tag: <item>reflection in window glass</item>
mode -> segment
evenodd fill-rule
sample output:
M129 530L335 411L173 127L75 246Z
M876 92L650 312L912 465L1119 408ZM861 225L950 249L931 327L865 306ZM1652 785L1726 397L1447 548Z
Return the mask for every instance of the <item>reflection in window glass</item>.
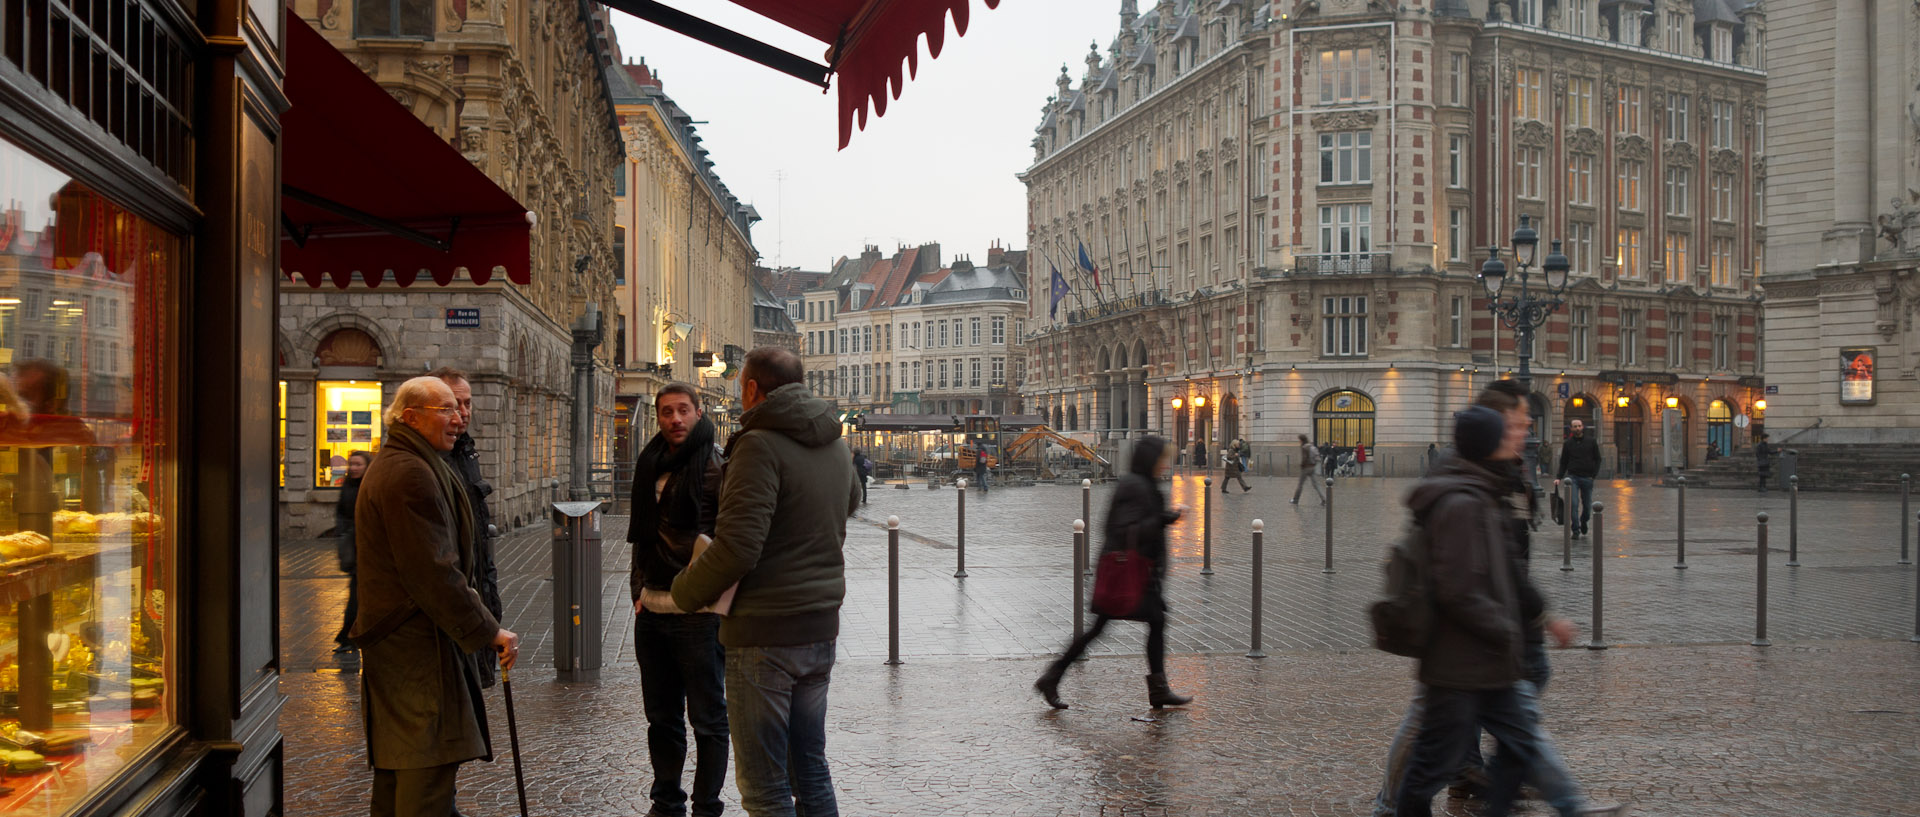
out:
M0 341L0 573L0 596L19 603L0 605L0 748L31 753L11 755L0 793L0 812L58 815L96 792L166 731L173 719L170 613L183 605L170 594L174 547L174 452L170 451L174 373L164 284L177 276L179 240L13 145L0 140Z

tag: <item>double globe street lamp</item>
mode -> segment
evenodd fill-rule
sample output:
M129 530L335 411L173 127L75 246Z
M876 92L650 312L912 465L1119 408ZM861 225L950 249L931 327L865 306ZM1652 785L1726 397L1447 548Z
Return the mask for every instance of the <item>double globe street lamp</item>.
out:
M1563 254L1560 239L1553 240L1551 251L1540 265L1544 278L1544 294L1532 289L1528 272L1536 263L1539 235L1531 225L1530 216L1522 215L1520 225L1511 238L1519 288L1517 293L1502 294L1507 287L1508 267L1500 258L1500 247L1489 247L1489 257L1482 265L1479 277L1489 297L1488 310L1517 335L1518 381L1528 395L1532 394L1530 362L1535 330L1545 325L1549 317L1565 303L1561 296L1568 287L1569 259ZM1538 428L1528 434L1525 454L1528 478L1531 483L1538 457L1539 439ZM1529 404L1526 408L1531 416L1533 407Z

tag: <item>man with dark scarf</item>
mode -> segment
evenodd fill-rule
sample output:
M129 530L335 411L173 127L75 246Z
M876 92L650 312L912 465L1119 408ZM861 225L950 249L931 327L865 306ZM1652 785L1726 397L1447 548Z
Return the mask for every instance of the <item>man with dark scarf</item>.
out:
M696 764L691 801L695 817L722 814L729 739L723 672L726 658L718 637L721 616L711 612L684 612L674 605L670 592L674 578L692 561L696 539L714 534L724 458L715 446L715 426L703 416L695 390L684 383L669 383L654 398L658 432L637 457L628 541L633 545L630 583L636 618L636 656L641 672L644 710L648 721L648 747L654 774L649 815L677 817L687 814L689 794L680 786L687 753L686 724L691 721L695 738Z
M447 384L454 395L454 405L458 412L453 429L459 434L446 459L465 487L473 518L476 582L483 602L497 620L503 615L494 550L494 527L487 500L494 489L481 474L477 445L471 433L473 426L473 404L471 383L466 373L455 368L442 366L429 374ZM482 688L491 688L497 681L497 663L491 652L482 650L474 655L479 669Z

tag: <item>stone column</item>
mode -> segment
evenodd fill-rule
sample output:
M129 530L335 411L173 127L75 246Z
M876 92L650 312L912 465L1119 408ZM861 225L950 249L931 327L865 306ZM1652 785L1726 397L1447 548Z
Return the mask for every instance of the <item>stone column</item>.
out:
M1104 373L1093 376L1091 389L1084 393L1083 401L1085 405L1082 415L1088 430L1100 430L1110 427L1108 405L1109 376Z
M1129 425L1129 393L1125 373L1122 369L1109 377L1109 399L1108 426L1110 430L1109 438L1124 439Z
M1866 46L1870 39L1867 5L1872 0L1838 0L1835 9L1833 93L1833 155L1834 225L1827 237L1832 256L1843 262L1858 262L1871 255L1870 200L1874 187L1873 182L1870 80L1874 55Z
M1146 436L1151 426L1151 406L1145 381L1147 370L1144 366L1131 371L1128 382L1132 397L1130 405L1135 421L1131 424L1136 437Z

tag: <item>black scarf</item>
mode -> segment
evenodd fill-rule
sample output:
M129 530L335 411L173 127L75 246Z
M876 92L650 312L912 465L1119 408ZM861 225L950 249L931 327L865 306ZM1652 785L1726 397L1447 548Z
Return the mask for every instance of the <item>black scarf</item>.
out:
M713 453L716 430L710 420L702 417L690 431L685 441L676 449L671 450L665 433L657 433L638 456L634 475L631 517L628 540L637 543L651 541L661 522L661 508L666 507L666 520L675 530L697 531L702 512L702 489L705 475ZM661 474L682 473L691 474L672 485L673 493L655 498L655 486Z

